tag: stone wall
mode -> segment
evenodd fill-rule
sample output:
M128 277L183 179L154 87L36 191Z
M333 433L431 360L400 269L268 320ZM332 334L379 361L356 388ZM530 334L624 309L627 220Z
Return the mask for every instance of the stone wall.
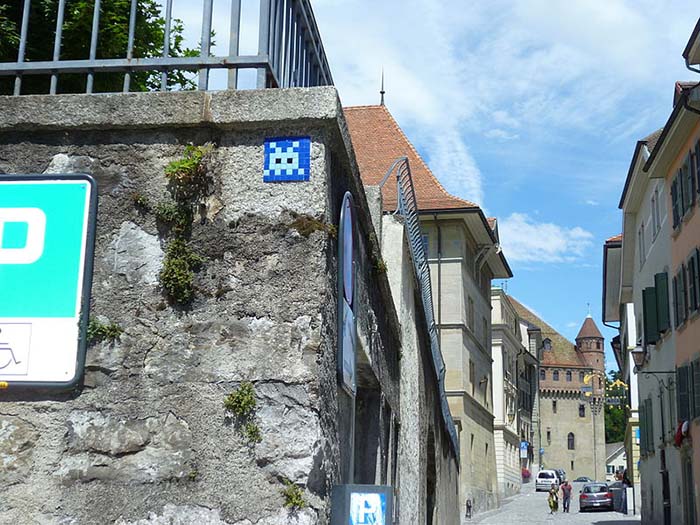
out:
M117 340L94 343L89 347L83 389L66 395L0 394L1 522L83 524L212 523L225 524L327 523L331 486L349 480L349 404L337 387L336 242L329 224L336 225L343 192L354 193L358 220L358 335L386 417L365 420L386 435L399 424L399 326L385 273L374 270L377 247L364 194L348 141L337 94L333 88L207 93L197 92L102 95L3 97L0 101L0 173L82 172L92 174L100 188L91 317L118 324L124 331ZM188 234L188 243L205 261L194 280L194 301L185 307L169 302L158 281L171 233L152 213L158 203L170 199L164 168L182 155L186 143L215 145L204 164L209 181ZM311 137L311 179L305 183L265 184L262 180L264 137L303 136ZM224 409L224 398L244 382L252 382L258 407L253 419L261 431L259 444L245 437L239 421ZM299 485L307 506L294 512L285 507L285 479ZM380 458L390 458L395 441L376 438L372 445ZM357 468L392 470L386 459Z

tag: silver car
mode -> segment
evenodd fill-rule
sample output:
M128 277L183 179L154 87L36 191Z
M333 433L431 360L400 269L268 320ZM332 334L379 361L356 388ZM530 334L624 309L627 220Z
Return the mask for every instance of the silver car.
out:
M579 497L579 501L580 511L595 509L604 509L612 511L613 509L613 495L609 487L606 483L587 483L581 489Z

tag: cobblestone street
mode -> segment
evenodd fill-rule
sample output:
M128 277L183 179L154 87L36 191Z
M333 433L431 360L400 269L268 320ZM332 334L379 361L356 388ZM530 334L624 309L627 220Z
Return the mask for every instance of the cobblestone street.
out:
M477 516L470 520L463 518L462 523L465 524L520 525L560 524L565 525L573 524L608 525L635 525L640 523L640 516L625 515L615 512L587 511L583 513L579 512L578 496L581 484L574 483L570 513L566 514L561 512L561 499L560 503L560 511L550 516L547 501L547 492L534 492L534 482L523 486L521 494L505 502L501 509Z

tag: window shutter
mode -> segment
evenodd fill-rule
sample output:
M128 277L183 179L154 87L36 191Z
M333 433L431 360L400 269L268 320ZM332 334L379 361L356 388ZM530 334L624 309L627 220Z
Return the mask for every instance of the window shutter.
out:
M667 273L663 272L655 275L656 303L657 320L659 333L667 331L670 327L669 297L668 288L668 277Z
M641 453L646 455L647 451L647 409L646 402L639 404L639 449Z
M657 342L659 333L658 327L656 307L656 290L652 287L643 289L643 316L644 336L645 344L653 344Z
M700 360L695 360L692 365L693 381L693 418L700 416Z
M651 399L648 399L644 402L648 405L646 410L648 415L647 438L648 448L649 452L653 452L655 448L654 446L653 419L653 414L652 403Z
M697 262L695 250L693 252L688 260L687 267L687 287L688 291L687 295L688 299L688 311L691 313L698 309L698 297L697 299L698 290L696 285L697 279Z
M684 200L683 205L683 211L685 215L692 207L695 201L695 193L694 174L691 169L690 162L690 155L687 155L681 170L683 181L683 196Z
M683 421L689 420L689 406L688 369L687 365L677 368L677 383L678 387L677 391L678 413L679 419Z
M673 305L674 321L674 325L676 328L680 326L681 322L680 321L680 314L678 306L679 302L678 283L678 279L677 275L672 278Z
M687 287L687 277L686 266L687 265L683 264L680 269L679 274L679 296L680 298L679 305L681 320L682 323L686 321L688 314Z
M679 179L677 175L672 181L671 190L672 203L673 225L674 229L678 227L680 223L681 213L680 199L679 190Z
M700 191L700 139L695 146L695 162L696 184L696 188L699 193Z

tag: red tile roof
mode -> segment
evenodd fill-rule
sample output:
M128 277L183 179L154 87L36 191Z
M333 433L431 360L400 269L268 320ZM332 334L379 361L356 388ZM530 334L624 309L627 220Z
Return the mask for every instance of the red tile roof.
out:
M577 340L581 338L603 338L603 337L598 328L592 317L587 317L584 322L576 338Z
M611 243L618 242L622 241L623 237L623 235L621 234L617 234L619 235L616 235L607 239L606 238L606 243Z
M359 106L343 108L363 183L367 185L378 185L396 159L403 156L408 157L419 209L430 210L478 208L477 204L454 196L447 192L437 179L398 125L385 105ZM395 211L397 204L396 184L388 180L382 190L384 211Z

